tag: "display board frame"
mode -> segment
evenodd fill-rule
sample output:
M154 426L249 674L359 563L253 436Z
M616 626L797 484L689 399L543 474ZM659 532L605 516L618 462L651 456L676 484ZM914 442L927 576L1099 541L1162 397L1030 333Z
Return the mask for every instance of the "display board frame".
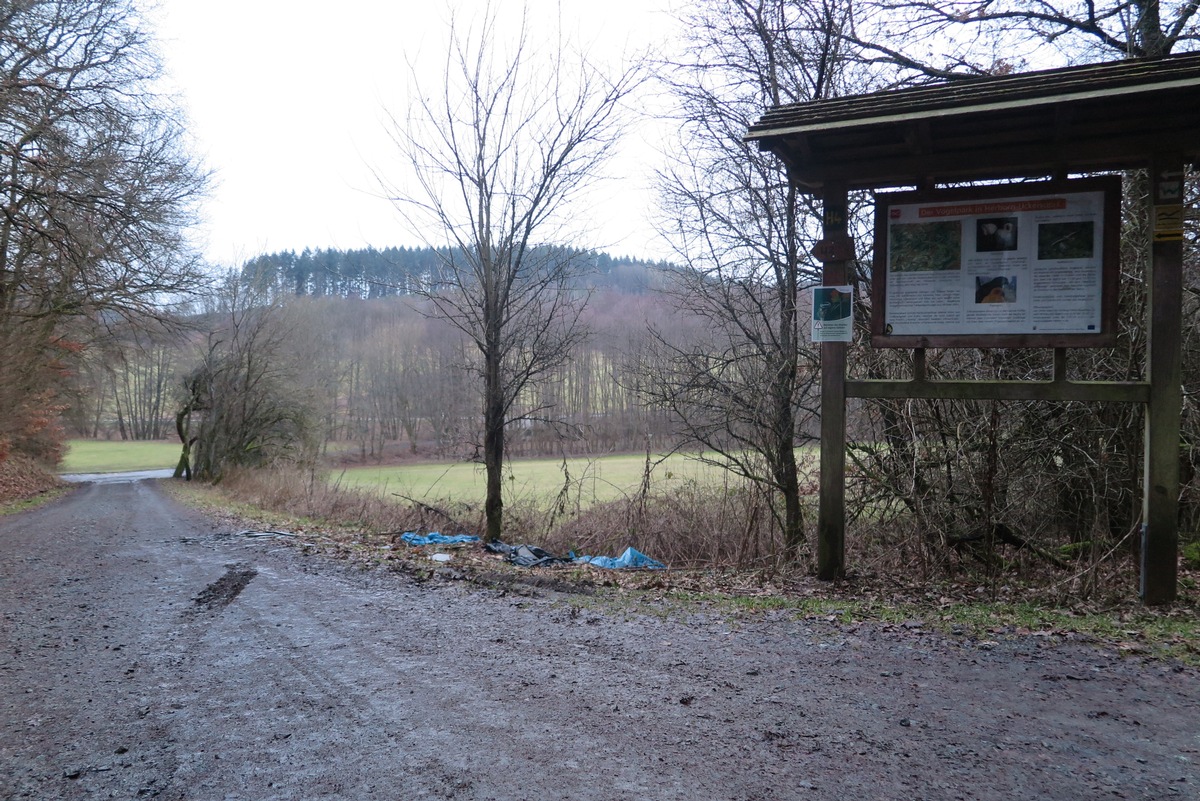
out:
M871 330L871 345L883 348L989 347L993 348L1110 347L1116 344L1120 266L1121 178L1113 176L918 191L879 193L876 197ZM900 252L925 255L903 260L918 266L900 270Z

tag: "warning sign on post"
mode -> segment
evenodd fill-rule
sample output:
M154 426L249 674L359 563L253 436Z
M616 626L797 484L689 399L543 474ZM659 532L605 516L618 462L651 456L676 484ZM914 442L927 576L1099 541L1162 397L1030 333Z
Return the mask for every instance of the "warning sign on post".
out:
M812 342L852 342L853 326L853 286L819 286L813 290Z

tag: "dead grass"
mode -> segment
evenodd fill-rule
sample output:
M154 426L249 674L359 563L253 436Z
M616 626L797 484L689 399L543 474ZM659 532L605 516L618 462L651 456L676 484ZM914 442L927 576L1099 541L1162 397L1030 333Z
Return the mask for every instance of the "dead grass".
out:
M736 570L777 570L783 567L783 539L761 492L754 487L738 486L715 487L687 481L671 492L646 494L599 505L563 517L545 532L540 544L552 551L615 555L631 546L674 567Z
M1042 542L1031 536L1025 548L999 540L987 546L975 540L951 546L942 537L923 530L909 517L897 515L876 521L861 520L849 527L847 550L857 570L864 575L904 575L917 584L930 585L947 582L969 586L981 600L997 600L1014 587L1019 587L1022 595L1050 605L1069 606L1082 603L1099 609L1121 606L1137 594L1137 566L1133 548L1134 530L1114 544L1084 543L1082 547ZM1186 591L1192 586L1185 569L1181 586Z
M355 535L388 537L408 531L458 533L473 533L481 527L481 522L470 509L446 503L445 508L433 504L415 505L331 484L322 470L279 470L239 470L230 472L222 482L220 489L227 497L253 507L286 513L293 517Z
M505 507L506 539L513 544L533 544L561 554L617 555L630 546L675 567L723 567L736 570L769 569L779 566L783 541L760 493L751 488L730 486L718 488L687 481L669 493L650 493L585 507L545 506L526 500ZM344 488L328 482L320 471L242 471L231 474L222 482L221 491L233 500L268 510L286 510L291 515L365 539L390 539L405 531L481 534L485 527L482 508L445 499L417 502Z
M526 499L505 507L506 542L536 545L556 554L618 555L630 546L677 569L761 576L762 583L809 575L809 564L789 565L783 557L783 536L760 489L734 484L720 487L687 481L667 492L645 492L603 504L570 507L564 502L548 507ZM856 581L902 576L909 587L965 586L974 600L1001 601L1015 593L1043 604L1062 606L1085 604L1095 609L1117 608L1136 596L1135 571L1128 547L1118 547L1055 564L1028 550L998 544L993 558L984 561L967 549L932 548L912 524L895 518L882 522L860 521L847 532L847 560ZM409 500L339 487L319 471L256 471L233 472L219 489L229 499L251 508L284 512L308 526L325 528L347 541L390 543L405 531L481 535L485 528L483 511L479 506L448 500ZM1180 583L1185 595L1196 590L1196 580L1184 569Z

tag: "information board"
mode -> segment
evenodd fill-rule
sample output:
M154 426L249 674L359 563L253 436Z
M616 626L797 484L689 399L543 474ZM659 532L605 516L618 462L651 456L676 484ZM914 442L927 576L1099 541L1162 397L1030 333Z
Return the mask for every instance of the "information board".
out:
M1116 177L1058 182L1050 193L1036 183L922 193L881 194L877 198L872 344L885 347L980 347L1093 346L1112 345L1115 339L1120 183Z

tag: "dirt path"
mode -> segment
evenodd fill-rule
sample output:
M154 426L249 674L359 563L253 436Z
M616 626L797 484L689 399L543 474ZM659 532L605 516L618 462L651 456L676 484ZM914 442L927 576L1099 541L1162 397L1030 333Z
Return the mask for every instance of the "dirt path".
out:
M1200 683L1193 671L1118 657L1106 650L1034 637L986 645L954 637L765 616L739 621L698 614L681 620L631 611L598 612L571 596L515 597L464 586L419 585L403 575L353 569L269 540L240 539L166 500L152 483L86 485L55 505L0 521L0 798L335 799L1128 799L1200 798Z

